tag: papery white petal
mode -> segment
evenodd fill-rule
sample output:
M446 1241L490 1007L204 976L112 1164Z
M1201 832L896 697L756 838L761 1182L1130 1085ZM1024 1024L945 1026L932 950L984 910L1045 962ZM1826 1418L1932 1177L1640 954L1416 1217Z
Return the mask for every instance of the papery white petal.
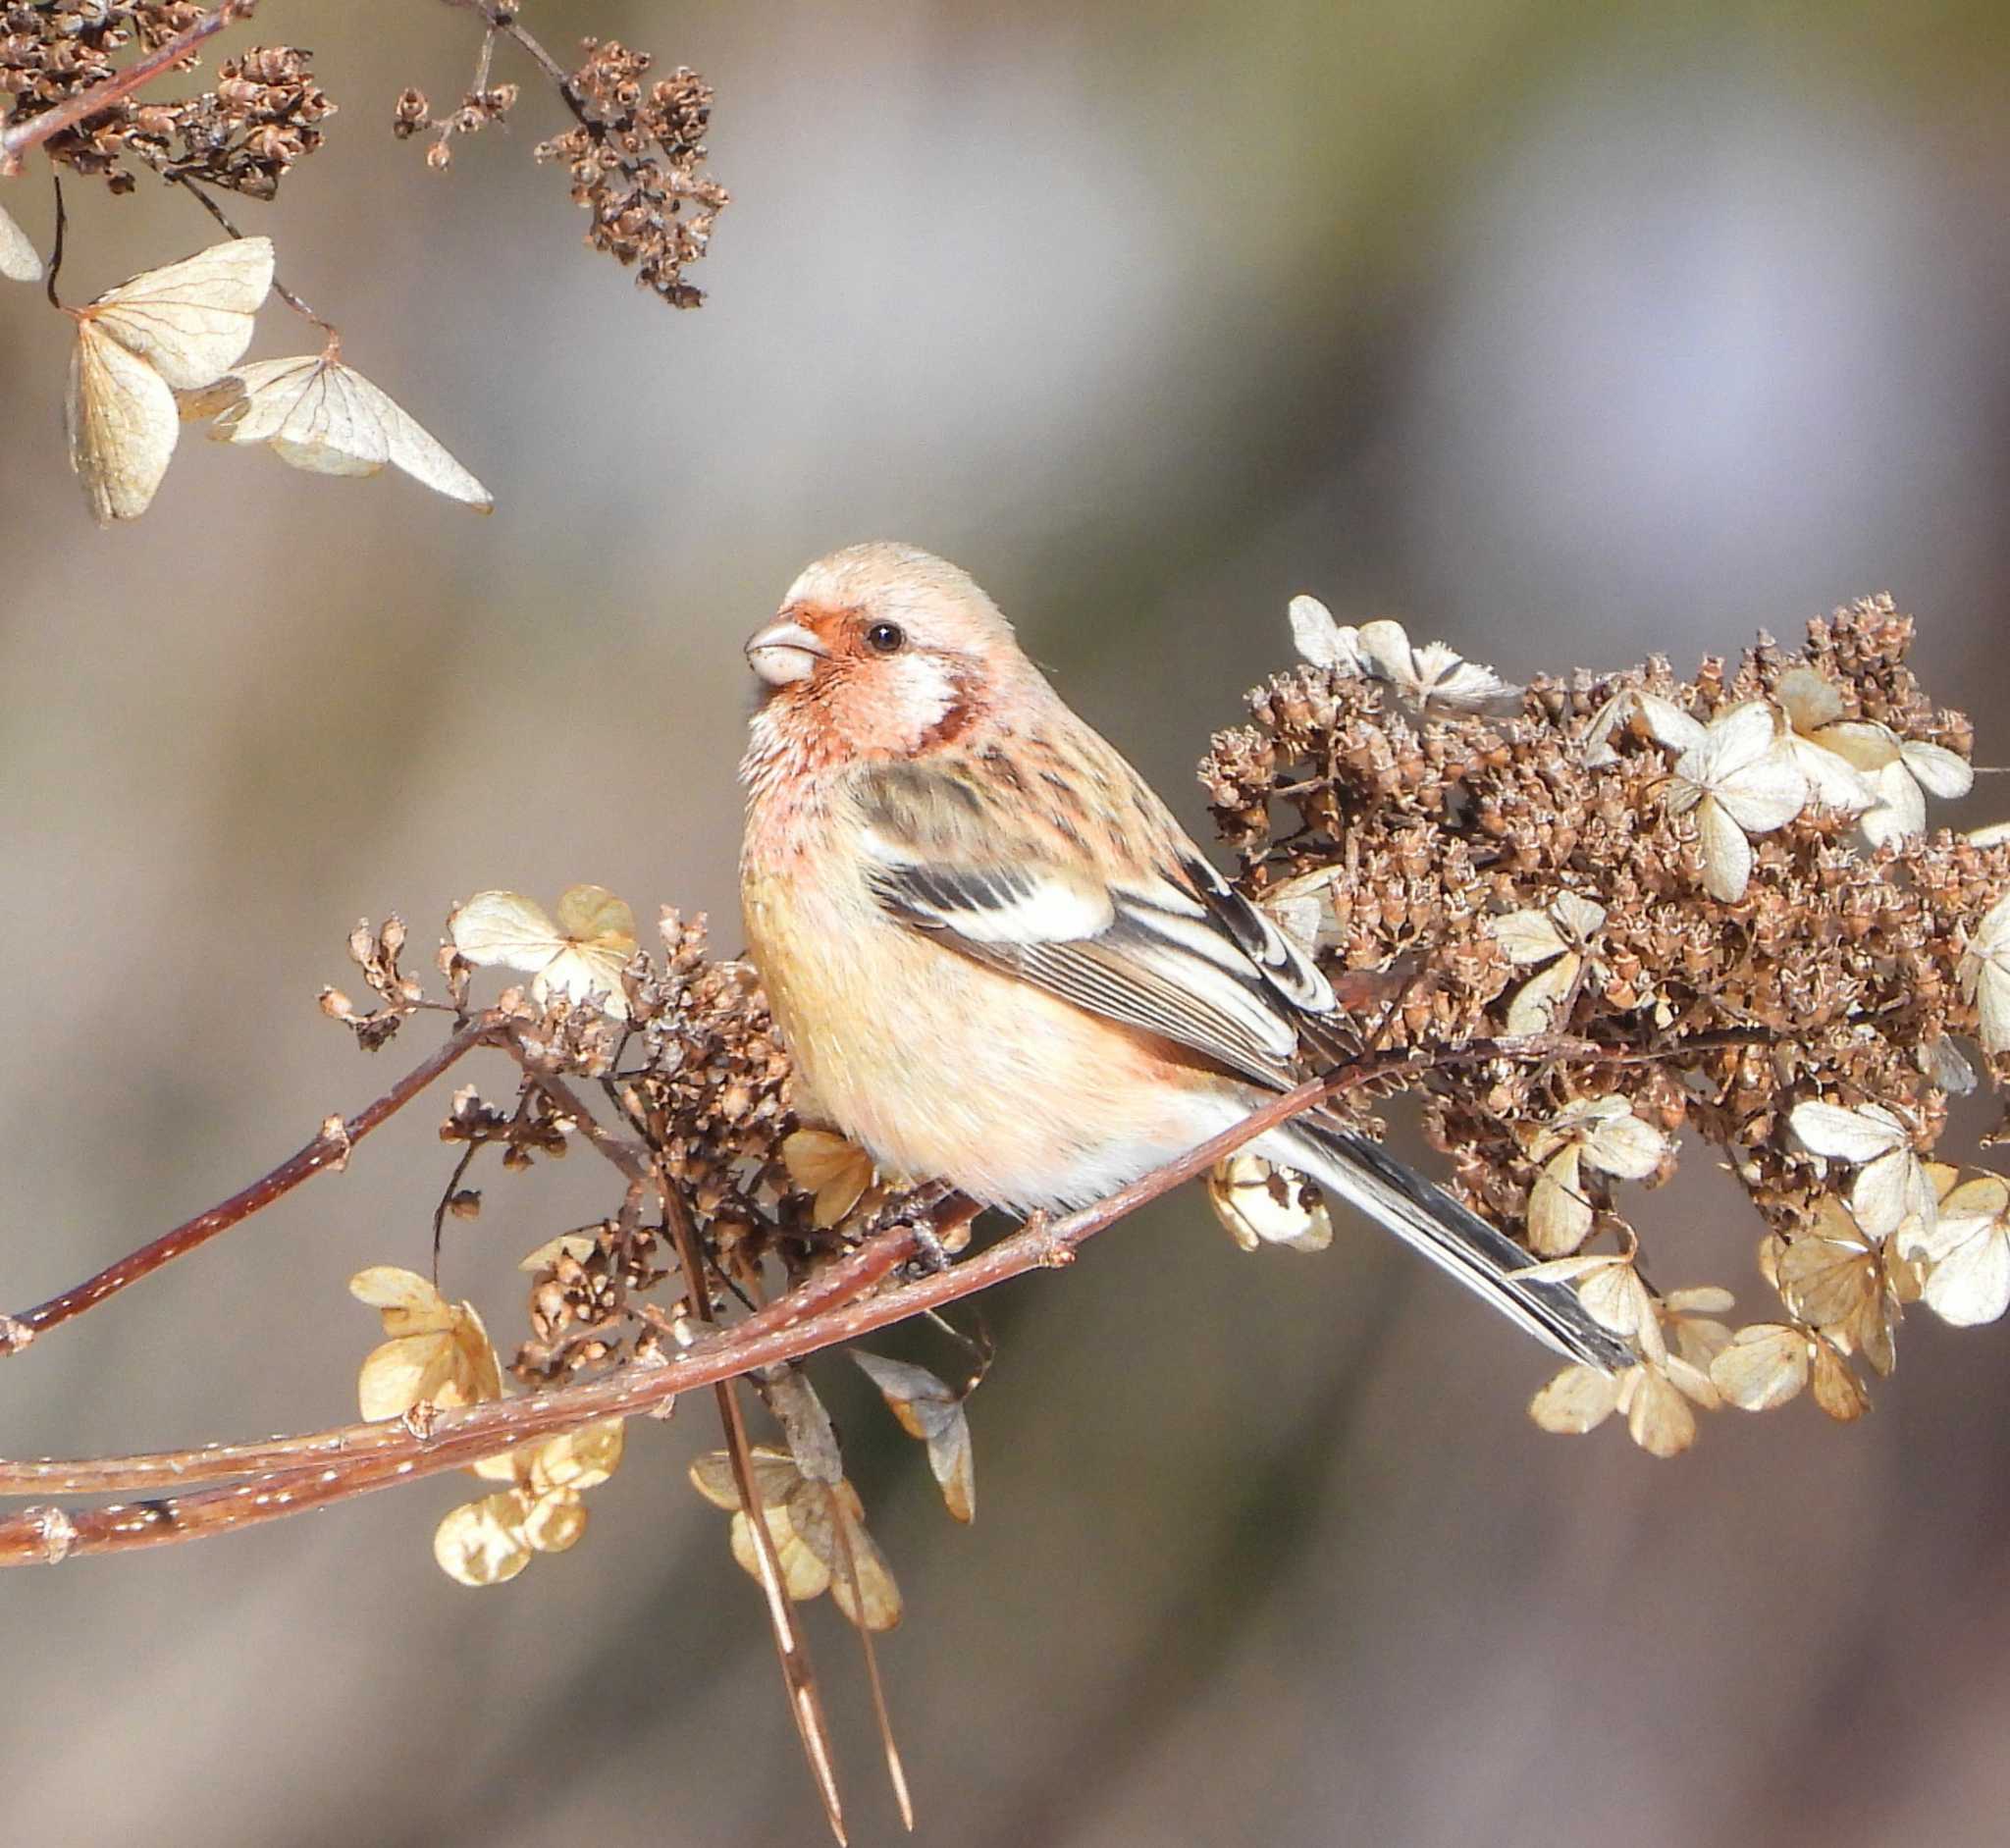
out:
M1795 767L1804 775L1814 801L1848 814L1857 814L1878 805L1878 791L1848 761L1813 740L1794 735L1781 741Z
M1896 843L1923 833L1926 826L1925 795L1902 758L1896 758L1873 775L1879 804L1860 817L1858 826L1866 842L1874 849L1891 843Z
M1812 734L1843 717L1844 705L1840 690L1816 669L1804 665L1791 668L1780 677L1772 695L1796 730L1804 734Z
M1339 625L1324 603L1306 594L1294 597L1289 604L1289 617L1295 644L1301 658L1309 663L1358 675L1365 669L1357 643L1358 631L1351 626Z
M1999 1221L1994 1228L1965 1241L1931 1265L1923 1288L1923 1300L1944 1320L1956 1326L1973 1326L1999 1320L2010 1306L2010 1241Z
M1766 833L1792 820L1807 803L1809 792L1808 780L1782 746L1725 774L1713 792L1734 821L1748 834Z
M1974 774L1972 765L1951 750L1924 741L1907 740L1899 746L1902 762L1925 792L1939 799L1955 799L1968 795L1973 788Z
M1566 891L1559 894L1550 907L1551 915L1580 944L1588 944L1603 925L1607 913L1604 907L1576 893Z
M1809 1152L1852 1163L1866 1163L1909 1143L1908 1134L1896 1118L1877 1105L1853 1110L1819 1100L1810 1100L1797 1104L1788 1115L1788 1128Z
M1510 964L1520 967L1539 965L1562 954L1568 945L1549 913L1544 911L1525 910L1486 920L1485 931L1500 945Z
M1722 902L1735 902L1743 897L1748 886L1754 856L1745 832L1726 812L1715 796L1707 796L1698 807L1697 815L1704 859L1704 889Z
M1394 619L1380 618L1361 625L1356 632L1356 647L1369 673L1407 689L1414 690L1418 678L1412 650L1404 627Z
M1550 1031L1556 1024L1557 1012L1578 977L1582 966L1580 957L1571 952L1557 959L1521 985L1509 1003L1505 1023L1508 1034L1514 1036L1536 1035Z
M1666 1152L1666 1138L1659 1129L1628 1111L1611 1119L1594 1132L1585 1143L1585 1160L1605 1173L1623 1179L1641 1179L1656 1172Z
M1581 1434L1597 1427L1611 1415L1618 1401L1619 1379L1599 1369L1577 1364L1560 1371L1533 1397L1528 1413L1542 1429L1558 1434Z
M127 349L146 360L171 388L186 390L208 385L231 367L250 343L255 312L270 289L275 259L271 239L261 237L227 240L177 263L143 273L107 291L79 312Z
M92 516L101 527L144 513L164 477L178 440L179 418L172 391L154 368L89 320L79 319L71 361L66 416L72 465L82 484Z
M30 284L41 279L43 263L33 242L13 217L0 206L0 277Z
M1964 837L1971 843L1980 847L1991 847L2010 843L2010 820L1975 828L1968 831Z

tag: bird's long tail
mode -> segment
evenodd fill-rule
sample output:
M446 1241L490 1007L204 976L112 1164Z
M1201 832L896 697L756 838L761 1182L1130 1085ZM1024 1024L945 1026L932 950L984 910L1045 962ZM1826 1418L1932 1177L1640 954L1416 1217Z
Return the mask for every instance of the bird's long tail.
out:
M1328 1191L1397 1235L1528 1333L1568 1359L1611 1373L1635 1365L1638 1357L1624 1341L1594 1321L1568 1284L1518 1277L1535 1261L1522 1247L1362 1135L1299 1118L1265 1135L1262 1152L1302 1172Z

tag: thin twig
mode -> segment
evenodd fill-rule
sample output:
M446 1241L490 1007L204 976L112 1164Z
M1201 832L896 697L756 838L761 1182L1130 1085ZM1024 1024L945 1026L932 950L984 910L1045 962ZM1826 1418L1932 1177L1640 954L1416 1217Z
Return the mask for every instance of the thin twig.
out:
M420 1093L452 1065L494 1033L502 1017L487 1011L473 1019L365 1109L348 1119L331 1118L320 1134L290 1158L234 1195L169 1231L81 1283L16 1316L0 1315L0 1356L17 1352L48 1329L73 1318L254 1214L318 1173L343 1166L351 1147Z
M245 236L209 193L186 173L173 170L162 170L162 177L172 184L180 185L195 198L233 239L241 240ZM291 310L324 331L330 338L330 352L339 351L340 342L339 328L318 314L302 297L287 287L275 274L271 286L273 290Z
M120 103L168 70L189 58L199 43L250 14L257 0L223 0L213 11L176 36L123 70L47 110L13 123L0 136L0 179L19 177L23 156L44 142Z

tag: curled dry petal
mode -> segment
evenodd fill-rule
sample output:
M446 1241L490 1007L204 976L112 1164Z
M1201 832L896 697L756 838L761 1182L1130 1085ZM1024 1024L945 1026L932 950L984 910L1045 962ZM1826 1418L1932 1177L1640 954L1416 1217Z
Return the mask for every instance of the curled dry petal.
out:
M853 1358L875 1385L904 1430L926 1445L928 1461L952 1517L967 1523L974 1519L974 1452L963 1399L934 1375L921 1367L854 1349Z
M1248 1153L1238 1153L1216 1164L1206 1180L1208 1197L1218 1219L1243 1250L1252 1251L1267 1243L1309 1252L1329 1248L1334 1230L1323 1196L1300 1176Z
M1743 898L1753 865L1749 836L1772 831L1791 820L1808 801L1808 782L1780 742L1771 707L1755 700L1732 708L1712 722L1701 740L1678 758L1664 799L1673 814L1695 812L1704 854L1706 891L1726 903Z

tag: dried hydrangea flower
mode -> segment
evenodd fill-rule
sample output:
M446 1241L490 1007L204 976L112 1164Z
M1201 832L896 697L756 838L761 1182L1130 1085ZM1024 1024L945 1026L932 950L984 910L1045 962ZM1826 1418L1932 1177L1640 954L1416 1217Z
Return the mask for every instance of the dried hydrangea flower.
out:
M1617 1178L1641 1179L1654 1173L1668 1154L1667 1137L1638 1117L1625 1097L1611 1095L1573 1101L1530 1134L1529 1154L1544 1165L1530 1192L1527 1221L1530 1247L1543 1257L1560 1257L1575 1251L1591 1232L1594 1212L1583 1188L1582 1168L1587 1166Z
M1928 1267L1922 1292L1925 1303L1950 1325L1971 1326L1997 1321L2010 1307L2010 1186L1999 1176L1984 1173L1957 1185L1940 1199L1935 1221L1901 1234L1900 1250L1923 1259Z
M576 1545L588 1525L583 1491L608 1481L618 1466L624 1447L624 1421L610 1418L473 1464L474 1475L512 1484L509 1488L452 1508L440 1522L433 1537L436 1562L457 1582L477 1587L505 1582L520 1573L536 1554L558 1554Z
M1799 1322L1821 1331L1845 1352L1861 1353L1878 1372L1888 1376L1894 1363L1894 1339L1901 1310L1897 1283L1887 1266L1883 1241L1838 1198L1824 1195L1810 1221L1795 1231L1775 1260L1775 1284L1783 1302Z
M1486 928L1513 966L1540 971L1518 989L1507 1012L1506 1029L1510 1035L1540 1034L1559 1025L1558 1011L1574 991L1587 965L1590 948L1606 919L1606 908L1574 892L1560 892L1545 910L1527 909L1487 921ZM1597 962L1589 962L1595 977L1600 973Z
M77 331L66 406L72 462L98 525L137 518L147 508L164 476L177 443L180 419L173 392L206 387L237 361L250 342L256 311L271 287L275 255L270 238L249 238L220 242L177 263L139 274L71 313Z
M1749 837L1772 831L1791 822L1808 801L1808 782L1779 738L1771 708L1757 701L1741 704L1719 714L1706 729L1703 738L1679 757L1663 797L1671 815L1695 813L1703 849L1706 891L1728 904L1744 897L1754 860Z
M1870 1408L1867 1394L1838 1347L1819 1332L1797 1325L1767 1323L1741 1327L1711 1366L1711 1381L1728 1402L1754 1412L1786 1403L1813 1382L1815 1400L1826 1414L1840 1422L1852 1422Z
M555 994L576 1005L592 1003L616 1021L628 1017L621 974L637 948L633 913L625 902L596 884L575 884L560 894L555 917L524 895L500 889L477 893L449 916L449 935L457 954L478 967L503 967L533 975L532 995L541 1005Z
M1812 1153L1855 1165L1860 1170L1850 1189L1850 1208L1867 1233L1879 1240L1891 1234L1909 1217L1931 1226L1935 1210L1935 1190L1915 1146L1913 1135L1895 1115L1878 1104L1848 1109L1816 1099L1797 1104L1787 1119L1794 1137Z
M322 353L243 363L200 391L181 397L184 417L214 418L209 438L235 445L264 445L289 465L311 473L367 478L392 464L432 490L484 513L493 510L493 498L478 480L387 394L339 358L339 347L333 341Z
M402 1416L422 1402L445 1408L485 1402L502 1397L501 1372L494 1346L473 1304L449 1302L428 1279L396 1266L373 1266L357 1273L348 1283L351 1295L380 1311L387 1340L367 1356L359 1373L358 1396L362 1417L373 1420Z
M903 1604L888 1564L864 1525L862 1505L850 1482L827 1483L805 1476L791 1454L758 1446L750 1452L754 1477L786 1590L794 1602L810 1600L828 1590L848 1620L876 1632L893 1628L899 1621ZM716 1452L698 1458L689 1468L690 1481L709 1502L734 1514L729 1539L733 1557L752 1577L762 1578L760 1562L727 1452Z
M1252 1252L1268 1244L1309 1252L1328 1249L1334 1237L1330 1215L1322 1195L1299 1175L1243 1151L1218 1162L1206 1178L1207 1195L1217 1218L1242 1249Z

